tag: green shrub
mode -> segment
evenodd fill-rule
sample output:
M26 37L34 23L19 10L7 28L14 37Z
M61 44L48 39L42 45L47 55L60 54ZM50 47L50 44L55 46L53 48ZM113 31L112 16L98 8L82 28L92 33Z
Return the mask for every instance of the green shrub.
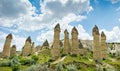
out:
M31 65L36 64L36 61L34 59L22 58L20 60L21 65Z
M67 66L67 70L70 71L77 71L77 69L75 65L71 64Z
M33 65L30 67L25 71L49 71L49 68L45 65Z
M11 66L11 62L9 61L2 61L0 64L1 67L10 67Z
M63 67L61 63L58 63L57 68L56 66L56 71L63 71Z
M77 54L72 54L69 56L73 57L77 57Z
M12 71L20 71L20 67L21 65L19 61L19 58L17 57L15 57L11 59L11 65Z
M33 54L33 55L30 57L36 61L39 59L39 56Z

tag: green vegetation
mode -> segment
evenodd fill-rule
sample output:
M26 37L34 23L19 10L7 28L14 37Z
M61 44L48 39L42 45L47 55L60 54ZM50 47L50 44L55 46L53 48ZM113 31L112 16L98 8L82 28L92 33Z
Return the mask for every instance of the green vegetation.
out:
M67 70L70 71L77 71L77 69L75 65L71 64L67 66Z
M92 57L93 53L92 52L88 52L88 54L86 55L75 55L77 54L69 55L71 54L61 56L61 58L59 59L65 58L65 59L59 62L59 61L58 59L58 63L54 64L54 61L51 60L51 56L50 49L42 49L38 54L38 55L33 54L29 56L25 57L27 56L17 56L6 59L1 60L0 63L0 71L96 71L97 67L95 62L94 62ZM120 69L120 61L119 63L120 58L119 57L115 58L113 58L109 57L111 58L102 61L102 64L104 65L101 65L103 69L104 68L107 70L112 69L105 66L108 64L119 71ZM112 63L112 59L116 59L118 61L113 62Z
M12 71L11 67L0 67L0 71Z
M20 67L21 65L18 57L15 57L11 59L11 65L12 71L20 71Z
M113 67L119 71L120 71L120 62L109 62L109 64L113 66Z

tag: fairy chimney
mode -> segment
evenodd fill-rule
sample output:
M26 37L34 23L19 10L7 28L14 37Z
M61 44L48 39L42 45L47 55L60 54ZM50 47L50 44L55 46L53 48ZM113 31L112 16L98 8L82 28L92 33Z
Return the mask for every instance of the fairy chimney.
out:
M53 44L53 48L51 49L52 59L53 60L57 59L60 55L60 26L61 25L57 24L54 29L54 37Z
M93 57L95 61L101 61L101 57L100 46L99 41L100 43L99 36L100 36L98 27L95 25L92 31L93 39Z
M72 30L72 34L71 32L72 38L72 45L71 50L71 54L78 54L79 53L78 48L78 32L76 28L74 27Z
M22 49L22 56L27 56L31 54L31 40L30 35L26 40L24 47Z
M46 39L42 46L44 48L49 48L49 44L47 40Z
M106 36L102 30L101 37L101 55L102 59L106 59L107 57L107 51L106 40Z
M3 57L10 57L10 49L12 37L12 34L8 34L8 36L6 38L5 43L3 49Z
M70 45L69 38L69 34L67 30L67 28L64 32L64 45L63 54L68 54L70 51Z
M10 54L11 57L16 56L16 45L14 45L11 47Z
M31 53L34 53L35 52L34 43L34 41L31 46Z

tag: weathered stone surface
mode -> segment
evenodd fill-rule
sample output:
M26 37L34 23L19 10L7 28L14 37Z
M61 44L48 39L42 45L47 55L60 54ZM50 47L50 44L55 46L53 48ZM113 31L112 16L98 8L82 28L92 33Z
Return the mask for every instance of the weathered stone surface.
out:
M3 57L10 57L10 49L12 37L12 34L9 34L6 38L5 43L3 49L3 54L2 52Z
M71 54L79 54L79 52L78 48L79 50L78 45L78 32L76 28L74 27L72 30L72 34L71 32L72 38L72 45L71 50Z
M107 51L106 40L106 36L102 30L101 37L101 57L102 59L106 59L107 57Z
M63 47L63 43L60 39L60 47Z
M57 59L60 55L60 43L59 45L60 41L60 26L61 25L57 24L54 29L54 35L53 48L51 49L52 59L53 60Z
M49 44L47 40L46 39L42 46L44 48L49 48Z
M31 40L30 35L26 40L24 47L22 49L22 56L27 56L31 54Z
M16 56L16 45L13 45L11 48L10 53L11 58L12 56Z
M71 50L70 45L69 38L69 34L67 30L67 28L64 32L64 46L63 53L66 54L70 53L70 48Z
M78 47L81 49L83 49L83 46L80 40L78 42Z
M101 54L100 49L101 51L100 47L100 43L98 42L100 42L99 37L100 36L98 27L95 25L92 31L93 39L93 49L94 47L93 52L93 56L94 60L101 61Z
M31 54L35 52L34 43L34 41L31 46Z
M42 48L43 47L39 45L35 47L35 52L37 52L41 50Z

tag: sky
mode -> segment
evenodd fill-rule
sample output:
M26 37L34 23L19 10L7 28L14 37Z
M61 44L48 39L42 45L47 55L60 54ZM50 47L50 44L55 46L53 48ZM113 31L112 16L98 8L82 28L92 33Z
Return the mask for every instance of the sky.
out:
M69 33L69 37L71 38L71 31L74 26L77 28L79 35L78 34L79 39L84 40L92 40L92 27L93 29L94 25L97 25L100 31L100 34L103 30L106 35L107 39L106 41L109 42L120 42L120 0L0 0L0 51L4 50L3 49L4 44L6 36L10 33L12 33L13 37L11 45L16 45L18 51L21 50L25 43L26 38L29 36L31 36L32 42L35 42L35 46L40 45L41 45L47 38L48 42L53 42L54 28L57 23L61 24L60 25L61 30L60 35L60 39L64 39L64 30L67 29Z

